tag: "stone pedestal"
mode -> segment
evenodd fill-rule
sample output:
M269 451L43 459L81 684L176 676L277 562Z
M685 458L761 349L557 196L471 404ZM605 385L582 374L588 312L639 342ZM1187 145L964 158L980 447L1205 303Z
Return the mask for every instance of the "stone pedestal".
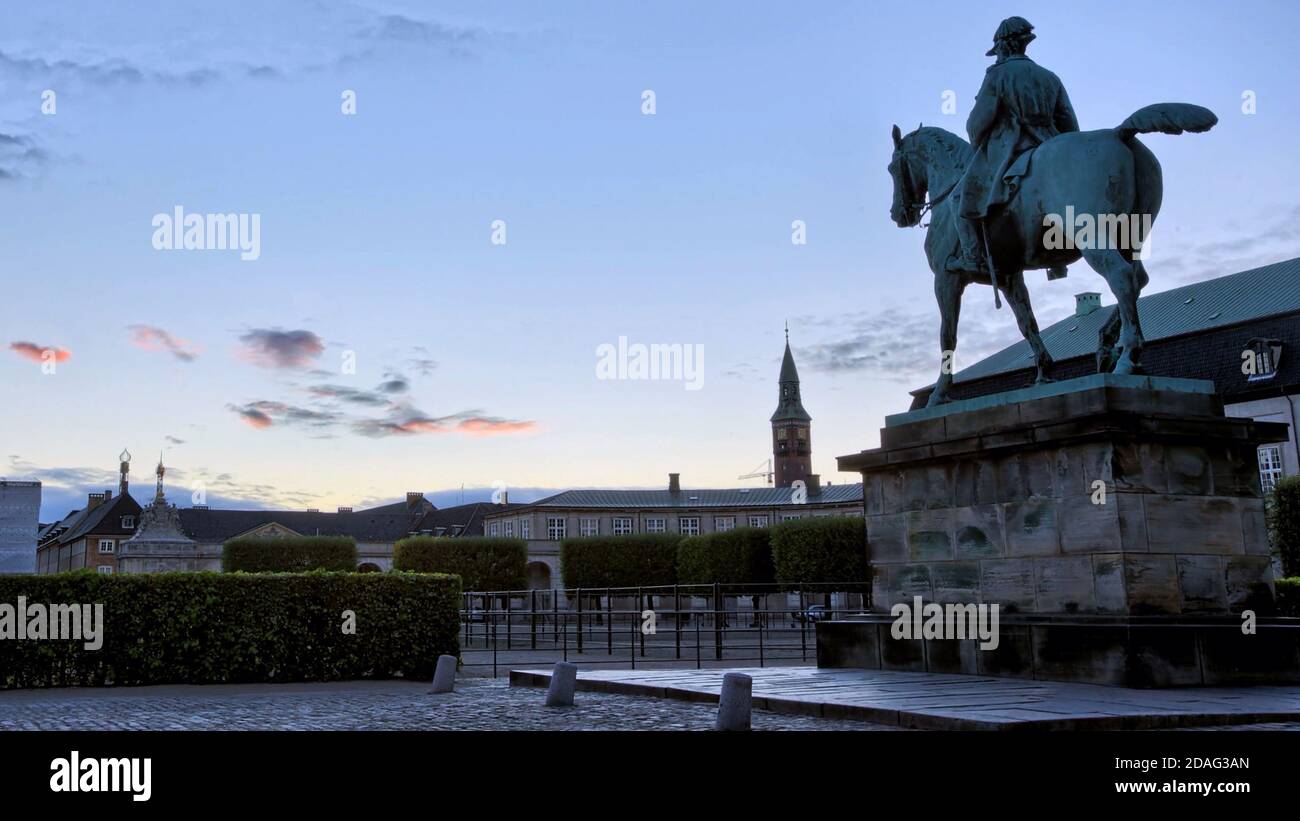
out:
M1041 678L1129 683L1191 683L1190 667L1202 661L1186 639L1164 641L1150 631L1173 630L1199 616L1226 618L1250 609L1263 618L1273 610L1272 570L1257 468L1257 445L1287 439L1287 425L1226 417L1211 382L1101 374L888 417L879 448L839 458L839 470L862 473L874 611L886 613L899 602L1000 604L1005 629L1026 639L1008 666ZM1166 652L1180 657L1168 660L1189 675L1134 675L1137 658ZM996 662L959 664L963 672L995 673ZM1035 631L1052 636L1055 655L1032 640ZM827 651L828 665L837 654L855 655L844 648Z

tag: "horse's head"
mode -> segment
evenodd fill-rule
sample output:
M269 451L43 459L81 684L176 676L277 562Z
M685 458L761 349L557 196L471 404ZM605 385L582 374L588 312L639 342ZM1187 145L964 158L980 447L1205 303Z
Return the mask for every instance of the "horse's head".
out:
M893 200L890 213L892 219L900 227L912 227L920 222L927 191L927 185L923 168L913 166L915 152L909 150L909 143L916 133L910 134L904 139L898 126L893 125L892 136L895 147L888 169L893 180Z

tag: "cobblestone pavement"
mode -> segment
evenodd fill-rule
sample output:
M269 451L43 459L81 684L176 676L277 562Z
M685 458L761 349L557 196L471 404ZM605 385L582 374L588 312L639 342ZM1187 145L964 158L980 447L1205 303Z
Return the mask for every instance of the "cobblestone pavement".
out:
M224 685L29 690L0 692L0 731L13 730L711 730L716 716L717 706L646 697L580 692L571 708L545 708L545 691L528 687L509 687L504 679L461 678L453 695L428 695L428 683L378 681L296 684ZM859 722L753 711L754 730L894 730L899 728Z

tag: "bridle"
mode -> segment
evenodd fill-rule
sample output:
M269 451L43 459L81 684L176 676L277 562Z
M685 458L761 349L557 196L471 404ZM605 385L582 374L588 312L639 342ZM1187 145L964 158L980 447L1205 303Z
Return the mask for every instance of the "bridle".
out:
M907 202L904 206L907 212L918 211L915 225L921 227L928 227L928 225L922 225L921 220L951 194L960 180L960 175L940 193L936 196L932 196L929 201L918 206L915 202ZM911 178L908 152L900 147L900 173L903 189L910 197L914 195L914 189Z

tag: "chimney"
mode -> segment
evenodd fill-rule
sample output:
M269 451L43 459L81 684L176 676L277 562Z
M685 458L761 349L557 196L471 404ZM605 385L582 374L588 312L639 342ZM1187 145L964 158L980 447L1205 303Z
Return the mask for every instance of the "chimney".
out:
M104 497L104 501L108 501L112 499L113 495L113 490L106 490L103 495Z
M509 503L508 500L508 490L503 489L500 495L500 500L499 504L505 505Z
M1101 306L1100 300L1101 296L1099 292L1084 292L1076 295L1076 317L1083 317L1099 309Z
M191 508L194 510L209 510L209 506L205 504L196 504Z
M807 474L805 480L808 496L813 497L821 495L820 474Z
M103 493L92 492L88 494L87 510L93 509L106 500Z
M354 508L350 507L338 507L337 511L339 514L352 513Z
M669 473L669 493L680 493L680 473Z
M318 508L308 508L305 512L312 513L318 513L320 512Z

